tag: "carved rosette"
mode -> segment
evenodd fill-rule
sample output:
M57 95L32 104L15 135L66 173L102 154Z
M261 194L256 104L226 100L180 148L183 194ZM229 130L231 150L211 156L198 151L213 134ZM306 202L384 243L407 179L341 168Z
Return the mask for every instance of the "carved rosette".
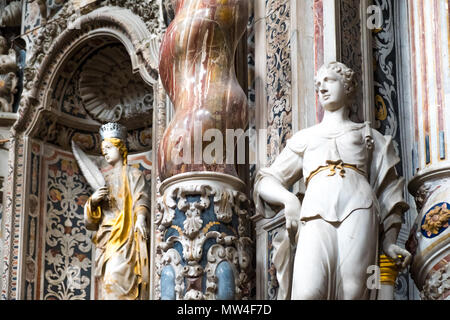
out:
M155 221L160 237L157 249L158 261L157 267L156 298L186 300L244 299L249 297L251 285L252 242L249 215L247 208L249 202L245 194L238 190L243 190L244 184L239 179L225 174L209 172L197 172L177 175L163 182L160 189L163 196L158 199L158 213Z
M413 261L411 267L411 274L419 290L421 290L421 298L428 300L439 300L444 299L450 295L450 287L448 283L450 255L450 230L449 226L450 218L450 173L447 168L429 171L418 175L413 179L409 185L410 191L415 197L418 214L411 232L407 245L408 250L414 255Z

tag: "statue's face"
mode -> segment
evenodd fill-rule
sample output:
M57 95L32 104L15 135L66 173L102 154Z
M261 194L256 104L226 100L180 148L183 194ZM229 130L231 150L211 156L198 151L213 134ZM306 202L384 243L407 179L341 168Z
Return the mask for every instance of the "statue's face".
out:
M324 68L319 71L316 80L316 84L318 88L319 100L324 109L330 111L334 111L338 110L343 107L344 107L346 99L346 94L344 84L341 76L332 70Z
M119 149L112 144L111 142L107 141L103 141L102 144L102 151L106 161L111 165L115 165L117 162L122 161L122 156Z

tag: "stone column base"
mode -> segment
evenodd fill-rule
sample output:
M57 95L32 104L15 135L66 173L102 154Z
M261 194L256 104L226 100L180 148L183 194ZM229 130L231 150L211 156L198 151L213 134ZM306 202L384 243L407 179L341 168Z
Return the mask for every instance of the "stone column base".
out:
M244 191L246 186L240 179L226 174L211 172L194 172L180 174L167 179L161 184L160 191L162 196L158 202L158 213L155 221L158 229L157 262L156 298L164 300L228 300L249 298L251 289L252 253L251 226L247 209L249 201Z

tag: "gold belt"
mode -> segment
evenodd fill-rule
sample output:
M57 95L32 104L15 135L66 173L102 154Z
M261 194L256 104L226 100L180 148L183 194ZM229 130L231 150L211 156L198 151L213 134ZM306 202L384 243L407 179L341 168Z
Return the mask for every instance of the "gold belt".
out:
M345 168L350 168L363 175L366 176L365 172L357 168L356 165L343 163L343 161L342 160L336 161L326 160L327 165L325 166L321 166L312 172L310 174L306 180L306 186L308 185L310 180L321 171L330 170L330 174L327 175L329 176L333 176L337 173L336 170L340 170L338 174L342 177L345 177L345 172L346 174Z

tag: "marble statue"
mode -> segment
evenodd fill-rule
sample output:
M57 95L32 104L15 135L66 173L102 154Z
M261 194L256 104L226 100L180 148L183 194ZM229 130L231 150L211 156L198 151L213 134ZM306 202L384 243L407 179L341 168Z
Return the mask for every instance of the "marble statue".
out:
M8 43L5 37L0 36L0 111L7 112L12 112L13 110L14 96L17 91L18 78L16 74L18 69L15 50L11 49L8 50Z
M402 215L409 207L403 198L404 180L396 174L395 166L400 160L396 153L390 136L384 136L370 127L370 123L354 123L348 118L349 111L345 104L355 88L354 72L340 62L332 62L319 69L314 83L325 114L322 123L298 132L293 136L271 166L260 170L255 181L254 197L257 210L267 218L274 217L277 208L284 208L286 223L286 232L283 238L276 239L274 246L277 250L274 260L280 285L278 299L314 300L319 299L343 299L347 300L375 298L368 285L368 267L376 265L381 251L395 262L399 267L405 267L412 257L408 251L395 244L402 221ZM306 190L302 202L288 189L301 178L305 181Z
M148 299L149 273L149 267L147 241L148 237L147 224L150 211L150 193L143 174L137 169L127 165L126 128L116 123L107 123L101 127L100 132L102 140L102 152L106 161L113 168L105 174L104 179L97 167L89 159L75 144L72 145L75 156L84 175L92 187L96 190L88 200L85 206L84 218L87 230L97 231L92 240L96 247L95 254L95 273L100 281L100 298L104 300L125 300Z
M22 11L22 5L21 1L13 1L4 7L0 15L0 26L3 27L16 27L21 25Z

